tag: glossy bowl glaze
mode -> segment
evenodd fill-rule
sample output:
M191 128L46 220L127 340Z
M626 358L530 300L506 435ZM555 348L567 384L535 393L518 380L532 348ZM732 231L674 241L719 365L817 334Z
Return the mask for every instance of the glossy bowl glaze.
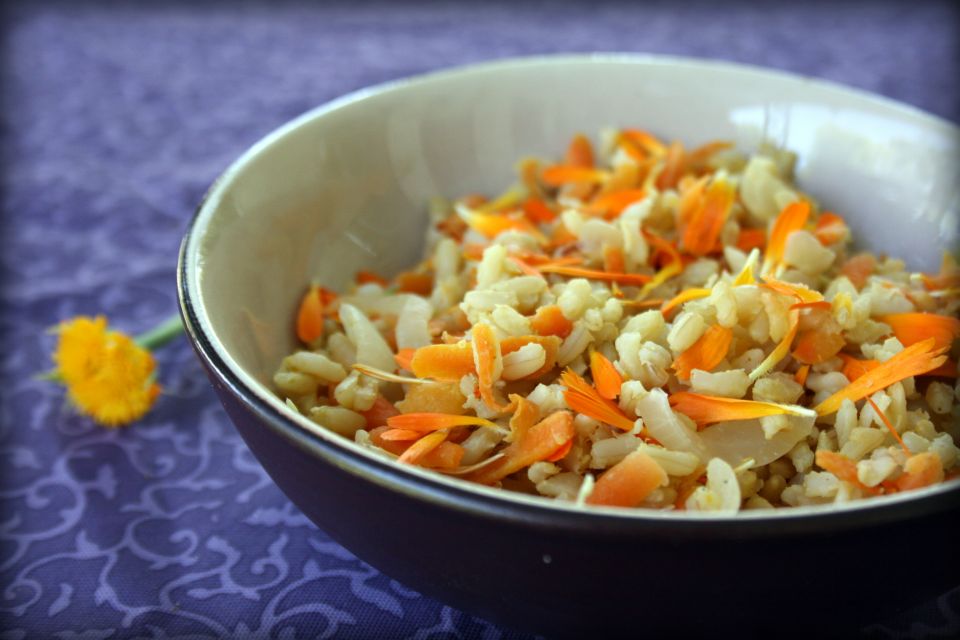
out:
M525 154L559 155L572 133L612 126L639 126L692 145L720 137L750 151L765 138L798 153L797 183L847 219L864 247L905 257L913 268L936 269L942 249L957 245L960 132L949 123L892 101L811 79L731 64L646 56L594 55L511 60L451 70L360 91L313 110L267 136L237 160L212 186L183 241L179 270L181 308L191 339L223 404L250 448L286 495L314 522L356 555L408 586L460 608L515 627L560 636L642 635L720 630L796 632L803 629L828 630L873 621L959 585L957 540L951 524L960 507L958 482L844 506L743 513L733 517L596 508L586 511L544 499L503 492L387 462L288 409L269 386L281 358L295 348L291 319L304 286L313 279L341 288L361 267L389 274L417 262L421 253L429 197L497 191L510 182L514 160Z

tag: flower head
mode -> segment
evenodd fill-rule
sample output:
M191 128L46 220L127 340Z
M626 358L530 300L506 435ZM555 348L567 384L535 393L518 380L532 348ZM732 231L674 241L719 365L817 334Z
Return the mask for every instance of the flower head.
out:
M106 426L114 427L129 423L141 417L151 408L161 389L154 379L155 362L151 352L123 333L108 330L106 319L101 316L94 318L81 316L61 323L55 330L59 337L58 345L53 355L57 377L65 384L70 402L80 411Z

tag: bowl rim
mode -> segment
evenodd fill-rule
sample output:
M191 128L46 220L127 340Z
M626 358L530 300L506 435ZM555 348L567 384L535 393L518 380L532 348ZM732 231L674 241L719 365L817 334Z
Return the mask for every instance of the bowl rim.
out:
M357 89L313 108L274 129L245 150L213 182L196 208L181 242L177 268L178 303L186 332L203 364L234 398L271 430L305 452L357 477L413 498L484 518L509 519L523 524L549 528L636 531L653 526L660 530L666 527L678 533L745 536L788 532L798 534L829 529L859 528L957 507L960 503L960 481L956 480L910 492L854 501L843 505L829 504L722 514L600 507L583 508L570 503L478 485L416 467L401 465L374 453L292 411L268 387L257 382L230 359L212 331L204 326L202 302L193 290L201 232L205 221L241 169L268 147L313 120L356 103L400 90L465 75L489 73L509 68L579 64L619 64L640 67L684 66L690 68L711 68L783 81L810 83L832 91L878 104L947 134L960 137L960 128L943 118L889 98L827 80L760 66L699 58L640 53L595 53L511 57L441 69Z

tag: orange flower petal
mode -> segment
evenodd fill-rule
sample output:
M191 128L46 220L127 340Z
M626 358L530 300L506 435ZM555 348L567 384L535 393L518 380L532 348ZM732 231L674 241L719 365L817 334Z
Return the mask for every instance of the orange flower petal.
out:
M422 458L435 449L446 440L447 432L434 432L426 435L419 439L400 455L398 462L406 464L417 464Z
M787 205L781 212L775 220L772 228L764 257L764 265L765 271L773 270L782 263L787 239L791 233L802 229L806 224L810 214L810 204L804 200Z
M591 184L600 183L608 179L609 173L605 171L597 169L564 165L554 165L544 168L542 175L543 182L550 186L557 187L569 183L586 183Z
M611 282L628 285L641 285L650 281L652 277L648 275L640 274L624 274L608 273L604 271L583 268L554 265L549 264L538 267L540 272L547 273L552 273L569 277L579 277L589 279Z
M824 212L820 216L815 227L814 234L823 245L830 245L844 240L848 237L850 232L848 226L842 217L830 212Z
M687 252L694 255L701 256L716 251L719 245L720 235L736 197L736 190L734 186L724 180L714 180L707 188L700 205L694 212L690 220L683 230L682 245Z
M592 168L594 165L594 156L592 146L589 140L582 134L577 133L573 138L567 150L565 158L565 164L569 166L585 168Z
M693 420L701 427L712 423L739 420L746 420L775 415L790 415L814 417L813 411L799 406L710 396L687 392L680 392L670 395L669 400L674 410L687 416Z
M596 390L601 397L613 401L619 396L622 383L622 377L610 360L598 351L592 351L590 357L590 368Z
M727 353L732 342L733 334L732 330L718 325L711 325L697 341L677 357L673 364L677 377L681 380L689 380L693 369L699 369L709 372L723 360Z
M389 428L425 432L446 429L458 426L484 426L492 428L500 428L496 424L490 421L476 416L444 414L440 413L427 413L410 413L397 415L389 417L386 422Z
M548 458L554 455L572 439L575 433L572 416L569 411L558 411L548 416L530 428L521 436L503 450L503 457L466 477L470 480L483 484L491 484L534 463Z
M951 347L954 341L960 338L960 321L957 317L947 316L931 313L919 312L915 313L905 313L882 316L877 319L881 322L890 325L897 339L906 347L931 337L935 340L935 348Z
M618 428L624 431L632 431L635 421L630 419L615 403L601 396L598 391L580 376L568 368L561 374L560 381L567 389L564 393L565 400L570 408L577 412Z

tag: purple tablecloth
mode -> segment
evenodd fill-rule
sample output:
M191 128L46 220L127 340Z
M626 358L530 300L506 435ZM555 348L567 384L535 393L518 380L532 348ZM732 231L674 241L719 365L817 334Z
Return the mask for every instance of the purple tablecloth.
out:
M310 107L362 86L454 64L531 53L603 50L642 51L720 58L772 66L838 81L907 102L956 122L959 116L957 5L950 3L781 3L760 13L748 2L684 5L467 3L289 4L271 8L256 4L32 4L24 2L4 9L2 97L2 272L0 404L0 638L189 638L228 637L313 638L527 638L420 596L353 557L304 518L274 486L248 451L220 407L189 347L183 339L159 352L159 371L166 393L146 419L126 430L103 430L65 410L61 389L31 377L48 366L53 339L44 329L71 315L105 313L118 328L138 332L175 311L175 260L181 236L202 193L229 161L267 132ZM960 590L866 629L871 637L943 637L960 635ZM877 589L900 590L910 585L885 585L880 570ZM893 548L891 562L909 561Z

